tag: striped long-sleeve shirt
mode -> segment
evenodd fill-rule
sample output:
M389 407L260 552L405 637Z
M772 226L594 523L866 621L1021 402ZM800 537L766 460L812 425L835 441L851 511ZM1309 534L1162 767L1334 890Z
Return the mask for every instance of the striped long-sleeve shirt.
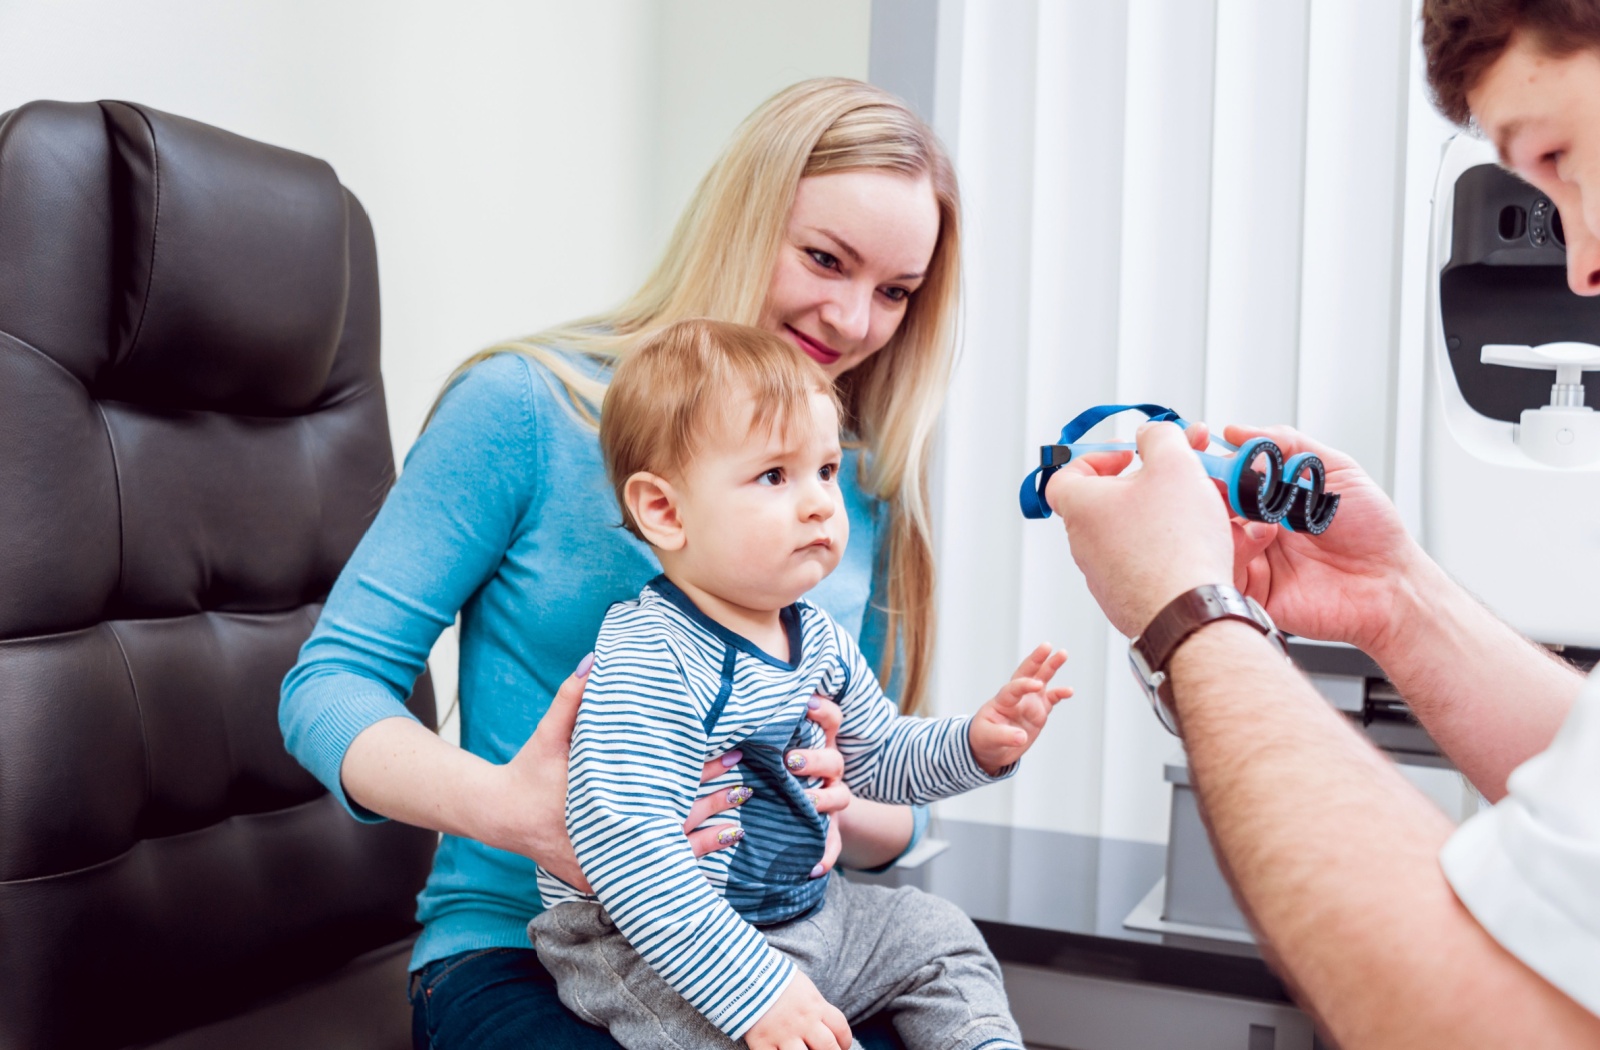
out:
M732 1038L740 1038L792 979L793 963L766 943L757 927L802 918L822 903L827 878L809 877L824 851L828 823L803 792L810 784L788 775L783 758L791 748L821 746L823 733L805 716L813 692L835 697L844 712L837 743L845 759L845 781L858 797L893 804L925 803L995 781L978 766L967 741L967 718L925 719L899 716L850 636L820 609L802 600L781 612L791 659L781 660L708 618L666 577L656 577L635 601L613 605L602 626L570 750L567 824L579 861L596 894L591 898L542 870L538 887L547 906L597 898L638 953L691 1004ZM715 819L746 830L738 846L695 859L682 830L688 811L699 794L743 784L755 789L749 801ZM699 780L704 763L735 748L743 752L741 765L703 787Z

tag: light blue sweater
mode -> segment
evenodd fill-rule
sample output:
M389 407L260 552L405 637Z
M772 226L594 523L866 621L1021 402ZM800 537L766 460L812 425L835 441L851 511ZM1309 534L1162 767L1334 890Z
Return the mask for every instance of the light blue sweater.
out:
M613 602L631 599L661 570L650 550L620 527L620 512L606 477L596 435L574 417L547 371L521 355L505 354L477 365L447 393L429 427L413 446L400 479L335 584L317 625L283 684L279 718L288 749L360 820L378 820L345 797L338 774L346 751L358 732L386 717L411 717L402 705L439 634L460 615L461 746L493 763L506 763L532 734L556 690L593 646L606 610ZM529 947L525 924L542 910L532 860L448 834L443 837L417 911L424 928L411 959L412 969L458 952L488 947ZM840 474L852 537L839 568L807 596L856 636L868 661L877 666L885 631L875 573L883 506L859 488L857 453L847 452Z

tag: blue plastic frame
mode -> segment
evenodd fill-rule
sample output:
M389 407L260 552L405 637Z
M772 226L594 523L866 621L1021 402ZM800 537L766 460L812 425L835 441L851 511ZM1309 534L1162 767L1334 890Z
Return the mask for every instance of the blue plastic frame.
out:
M1325 491L1326 469L1320 458L1310 453L1299 453L1286 461L1278 445L1265 437L1252 438L1238 447L1213 436L1212 443L1232 454L1224 456L1208 451L1195 451L1208 475L1223 485L1231 511L1240 518L1280 525L1290 531L1319 535L1330 525L1339 504L1339 495ZM1185 429L1190 424L1172 410L1155 404L1097 406L1079 414L1063 428L1058 443L1041 446L1040 465L1024 479L1019 496L1023 516L1039 520L1052 516L1044 495L1050 477L1074 458L1086 454L1117 451L1137 451L1135 444L1123 442L1077 442L1078 438L1105 419L1125 411L1141 411L1153 421L1170 421ZM1268 469L1258 471L1253 465L1265 457Z

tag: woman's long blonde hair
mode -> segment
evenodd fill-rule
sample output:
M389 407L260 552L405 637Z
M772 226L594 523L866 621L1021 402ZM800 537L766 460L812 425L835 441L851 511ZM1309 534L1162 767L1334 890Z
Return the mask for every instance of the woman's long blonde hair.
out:
M887 685L894 674L897 648L905 661L900 671L902 711L916 712L926 699L935 630L934 569L927 473L937 418L946 395L953 361L959 278L959 196L953 166L932 131L895 96L861 81L829 78L804 81L776 94L748 117L700 184L675 229L661 262L634 295L615 310L489 347L465 361L446 382L446 389L471 366L497 353L518 352L540 361L562 384L576 414L593 427L605 387L575 356L615 363L661 328L681 320L700 317L758 326L798 183L804 177L851 170L882 169L930 180L941 218L938 239L922 284L912 296L903 320L885 348L836 380L848 427L869 451L864 487L890 507L886 553L888 630L879 677Z

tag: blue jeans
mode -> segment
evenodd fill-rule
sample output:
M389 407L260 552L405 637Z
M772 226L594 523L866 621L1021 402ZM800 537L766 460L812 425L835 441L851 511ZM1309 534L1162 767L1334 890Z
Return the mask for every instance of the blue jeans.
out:
M558 998L555 982L531 948L495 948L465 952L429 963L411 975L409 996L413 1007L413 1043L415 1050L620 1050L604 1029L586 1024L567 1011ZM885 1015L881 1015L854 1029L855 1035L868 1050L905 1050Z

